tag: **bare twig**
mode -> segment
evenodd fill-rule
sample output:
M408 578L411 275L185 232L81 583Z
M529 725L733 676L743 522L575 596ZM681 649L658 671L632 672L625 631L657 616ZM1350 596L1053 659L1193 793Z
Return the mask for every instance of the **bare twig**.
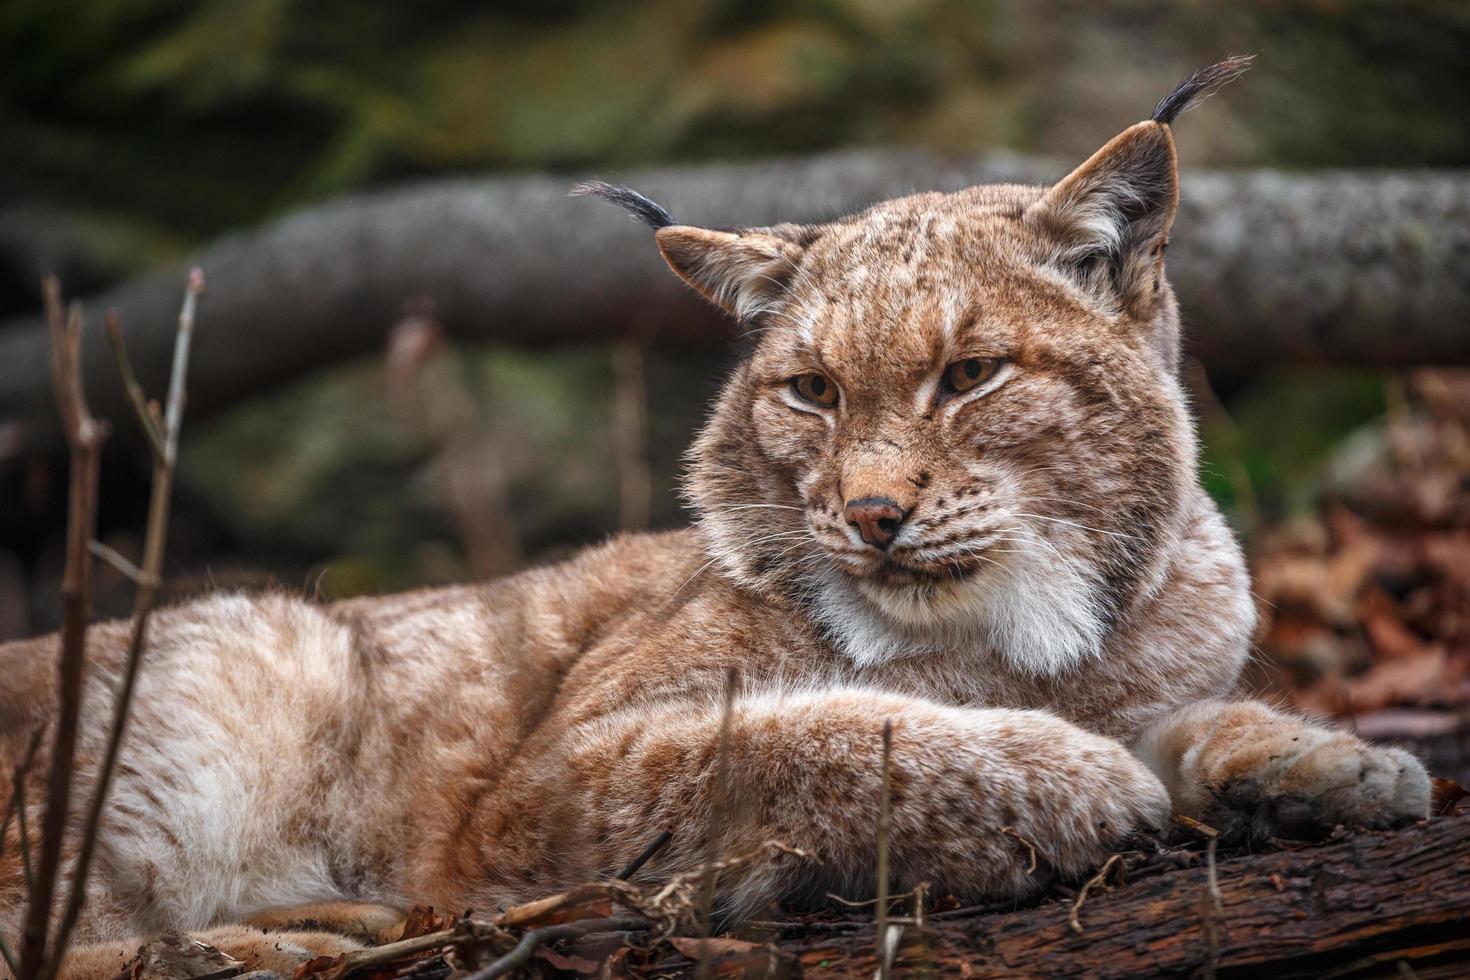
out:
M35 875L33 865L31 840L24 783L17 783L14 789L14 796L24 883L27 896L33 894L35 889Z
M85 900L85 891L103 811L128 722L133 697L145 647L149 620L157 599L169 520L179 435L182 424L188 362L198 298L204 287L203 273L197 267L191 270L180 313L164 418L162 454L155 453L143 559L136 581L133 621L122 684L115 701L108 742L97 773L96 782L82 831L69 897L45 969L34 974L41 980L49 980L56 975ZM90 525L82 547L93 537Z
M1201 898L1201 926L1206 947L1206 957L1203 969L1204 980L1214 980L1217 974L1219 958L1219 933L1217 917L1223 913L1223 904L1219 888L1216 862L1217 838L1210 838L1206 852L1207 868L1206 887Z
M889 852L891 821L891 782L892 720L885 720L882 731L881 774L881 789L877 827L877 902L876 915L878 974L880 980L888 980L891 975L890 945L888 941L889 897Z
M36 728L21 759L13 769L12 789L3 818L0 822L0 855L4 852L5 841L10 827L11 820L16 818L18 813L23 813L24 799L24 782L28 775L41 741L46 726L42 725ZM22 831L21 843L23 851L29 847Z
M1034 874L1038 866L1038 851L1035 845L1028 840L1012 827L1001 827L1001 833L1012 836L1029 850L1029 864L1027 868L1027 874Z
M1219 831L1213 827L1186 815L1176 813L1172 818L1173 822L1201 836L1211 840L1216 840L1219 836Z
M924 908L928 891L931 886L928 881L918 883L913 890L913 916L916 927L922 929L924 925Z
M490 942L498 943L501 949L510 945L512 936L496 923L465 918L443 930L374 947L356 950L343 954L327 964L305 974L313 980L339 980L362 968L389 964L423 954L470 945L480 945Z
M28 895L31 891L33 875L31 861L31 849L28 824L26 816L25 786L45 729L43 725L36 728L21 759L13 769L12 788L3 819L0 823L0 855L3 851L12 819L18 820L18 832L24 878ZM19 962L0 929L0 954L13 974L19 974Z
M880 900L876 898L860 901L850 900L831 892L826 892L826 898L849 908L861 908L876 907ZM914 897L915 891L910 891L889 895L888 899L890 906L897 901ZM926 884L919 887L928 887Z
M719 729L715 776L711 791L710 813L703 869L703 882L698 930L700 942L700 963L696 975L703 977L707 976L709 959L707 945L713 926L713 915L720 844L724 829L728 796L729 746L736 693L739 682L738 668L732 666L727 670Z
M665 847L672 838L673 834L672 830L664 830L657 836L653 842L621 871L616 876L617 880L628 881Z
M140 569L119 552L107 545L97 540L92 540L89 544L89 549L92 555L105 563L137 585L141 584L144 572Z
M777 860L790 857L805 860L811 859L809 853L775 840L768 840L751 850L684 873L673 875L650 896L630 884L618 882L607 883L615 886L618 900L659 924L666 934L672 934L679 923L688 921L698 925L704 905L702 899L710 872L717 879L720 874L750 865L760 860Z
M52 345L51 370L56 401L71 459L65 566L61 588L63 618L58 666L58 714L52 749L39 854L28 888L28 899L22 937L19 974L23 979L38 976L45 963L50 919L63 855L80 718L86 632L90 616L91 561L87 545L94 535L100 451L107 427L91 416L81 382L82 331L80 310L75 306L63 317L60 283L50 276L42 284Z
M156 460L161 462L166 452L165 435L159 430L156 419L150 410L144 390L138 380L124 342L119 316L116 310L108 310L105 319L105 326L117 366L130 402Z
M1069 915L1069 924L1073 931L1080 934L1084 931L1079 918L1079 913L1091 888L1103 882L1110 871L1122 858L1122 854L1113 854L1097 874L1082 886L1071 908Z
M543 927L526 933L515 948L480 971L471 974L464 980L489 980L506 975L528 964L538 948L548 943L598 932L615 932L647 929L650 923L636 917L594 919Z

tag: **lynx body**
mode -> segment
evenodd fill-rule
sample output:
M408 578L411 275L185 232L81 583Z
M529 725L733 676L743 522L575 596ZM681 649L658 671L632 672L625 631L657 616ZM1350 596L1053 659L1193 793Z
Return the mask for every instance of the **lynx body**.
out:
M649 222L673 271L756 331L691 452L687 497L698 519L688 531L617 538L568 562L496 582L324 605L282 595L218 595L159 613L91 884L76 974L112 965L142 934L244 921L268 908L345 900L483 910L610 874L670 827L674 840L641 875L652 879L697 867L704 853L723 689L731 667L741 678L730 729L725 852L776 838L812 856L730 878L720 899L736 915L777 896L872 893L881 727L893 723L893 865L896 887L923 880L961 896L1022 896L1049 875L1092 869L1130 829L1201 814L1234 835L1306 835L1342 823L1382 826L1426 815L1429 781L1415 759L1234 696L1255 617L1239 548L1194 475L1196 444L1178 373L1178 315L1163 256L1178 197L1171 120L1187 101L1238 65L1204 70L1053 188L995 186L897 199L829 223L720 232L679 225L657 205L623 188L589 185ZM47 716L56 642L50 636L0 647L0 717L12 756ZM92 629L83 762L89 785L126 641L121 623ZM286 944L234 927L219 939L269 965L332 942L307 933ZM0 868L0 926L14 935L23 889L13 829Z

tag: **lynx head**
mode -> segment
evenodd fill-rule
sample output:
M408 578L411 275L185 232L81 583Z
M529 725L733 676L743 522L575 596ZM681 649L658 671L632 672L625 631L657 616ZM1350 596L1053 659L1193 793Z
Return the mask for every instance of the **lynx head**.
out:
M1151 120L1129 127L1053 187L988 186L888 200L855 215L821 224L714 230L677 224L661 207L631 191L594 182L577 189L616 201L655 227L658 248L677 275L752 329L752 348L731 376L691 454L686 491L717 567L745 586L797 597L838 647L861 665L942 650L990 653L1034 674L1056 672L1097 651L1117 615L1157 580L1164 550L1194 483L1194 437L1177 376L1178 308L1164 274L1164 252L1179 196L1171 120L1199 96L1245 69L1246 59L1233 59L1198 72L1160 103Z

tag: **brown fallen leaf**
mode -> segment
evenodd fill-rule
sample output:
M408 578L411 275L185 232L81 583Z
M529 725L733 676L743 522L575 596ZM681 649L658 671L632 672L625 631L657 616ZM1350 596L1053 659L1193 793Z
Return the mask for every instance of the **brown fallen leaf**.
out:
M340 956L325 955L312 958L300 964L292 973L292 980L305 980L325 974L339 966Z
M621 946L616 949L603 961L600 976L604 980L611 980L611 978L631 976L628 960L633 950L627 946Z
M1459 811L1461 802L1470 796L1470 792L1453 780L1434 776L1431 781L1432 785L1431 812L1434 816L1453 816Z
M1376 655L1384 659L1406 659L1421 655L1425 650L1426 642L1409 628L1387 608L1377 608L1364 617L1363 628Z
M668 941L679 953L705 965L709 974L716 975L731 973L745 974L751 965L766 965L770 950L760 944L727 937L713 937L702 941L696 937L670 937Z
M1373 710L1396 704L1415 705L1433 703L1445 690L1446 654L1442 648L1432 648L1412 657L1379 661L1369 671L1347 683L1352 704L1356 710Z
M448 917L436 915L433 906L417 905L412 907L405 918L400 934L395 938L399 940L416 938L441 931L449 926L450 922Z

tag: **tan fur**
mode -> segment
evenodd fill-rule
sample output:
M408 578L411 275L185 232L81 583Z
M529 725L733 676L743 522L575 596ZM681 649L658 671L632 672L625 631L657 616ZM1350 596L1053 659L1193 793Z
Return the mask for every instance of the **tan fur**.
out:
M687 493L698 519L689 531L617 538L566 563L495 582L320 606L295 597L219 595L158 614L81 931L92 942L240 920L267 907L345 899L486 911L614 872L668 827L674 841L641 875L649 880L696 867L704 851L722 684L730 666L742 677L730 743L726 853L775 837L814 856L725 882L722 901L734 913L783 895L872 893L880 728L894 722L893 866L898 887L922 880L965 897L1023 895L1046 873L1084 874L1133 826L1162 824L1172 809L1233 816L1249 835L1350 822L1375 825L1426 815L1428 783L1417 761L1250 703L1230 703L1255 620L1240 550L1195 477L1195 434L1177 376L1178 316L1162 260L1178 194L1170 127L1149 121L1130 128L1055 188L1000 186L901 198L826 224L716 233L674 225L658 231L658 245L681 276L750 323L752 340L691 453ZM11 751L50 709L34 664L54 657L54 637L0 647L1 722ZM82 756L89 777L124 648L120 626L94 629ZM848 500L889 497L907 515L887 552L867 544L843 514ZM970 357L1001 365L990 381L961 396L941 394L947 367ZM0 921L13 933L20 900L13 839L4 854ZM818 372L841 392L830 408L801 400L790 379ZM1046 867L1033 876L1017 834L1035 844Z

